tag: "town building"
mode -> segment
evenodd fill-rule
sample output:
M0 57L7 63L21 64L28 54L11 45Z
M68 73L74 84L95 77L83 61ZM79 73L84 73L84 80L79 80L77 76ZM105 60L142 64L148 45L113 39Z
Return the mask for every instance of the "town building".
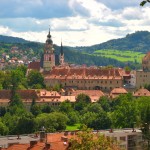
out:
M56 66L49 73L45 75L45 83L47 87L54 86L57 84L61 84L64 88L72 88L80 90L100 90L108 92L112 90L114 88L123 86L123 82L122 77L120 72L123 70L116 68L111 69L94 67L74 67L66 66L62 67Z
M142 88L138 90L134 92L133 91L133 96L137 98L140 97L150 97L150 92L146 89Z
M110 93L110 98L114 99L115 98L122 94L127 94L128 93L127 90L121 87L119 88L114 88Z
M39 134L38 136L33 134L28 136L28 135L13 136L1 137L0 136L0 140L1 150L41 150L39 149L46 150L66 150L69 144L69 140L72 139L76 139L76 133L81 131L64 131L66 132L56 133L51 133L39 132ZM104 135L113 139L118 142L118 145L121 149L126 150L142 150L143 148L143 142L141 130L137 129L123 129L117 130L119 129L113 129L115 130L109 129L111 130L103 130L93 131L93 134L102 135Z
M150 84L150 52L148 52L144 57L142 60L142 70L137 70L136 73L136 87L137 89L140 88L144 87L145 85Z
M105 135L106 137L110 137L117 141L119 146L124 150L142 150L143 148L143 143L144 145L143 141L142 134L141 130L137 129L123 129L117 130L119 129L113 130L112 129L108 131L103 130L105 131L100 131L100 133Z

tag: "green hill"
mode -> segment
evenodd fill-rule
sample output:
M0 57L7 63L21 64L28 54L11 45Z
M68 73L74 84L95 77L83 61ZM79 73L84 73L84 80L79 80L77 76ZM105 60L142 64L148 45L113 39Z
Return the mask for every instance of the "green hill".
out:
M0 42L7 43L26 43L30 41L27 41L21 38L8 36L0 35Z
M128 34L126 37L118 39L111 40L100 44L90 46L82 47L72 47L64 46L65 60L70 63L78 64L83 65L81 64L85 64L89 66L92 65L103 66L112 65L120 67L123 67L127 65L131 67L132 68L138 68L140 67L141 59L150 48L150 32L146 31L139 31L132 34ZM23 51L27 51L31 49L33 50L34 54L35 57L40 58L43 52L43 48L44 44L42 43L26 41L26 40L20 38L4 36L0 36L0 54L4 53L5 52L9 54L9 51L13 45L17 46ZM54 45L55 51L56 49L56 54L59 55L60 47L56 45ZM27 57L32 58L33 56L34 55L30 56L30 52Z
M148 52L150 49L150 32L146 31L138 31L136 32L131 34L127 34L126 37L117 39L110 40L106 42L100 44L92 45L94 46L82 47L76 47L75 49L80 51L84 51L88 53L92 53L97 50L103 50L105 49L125 51L136 51L144 53Z

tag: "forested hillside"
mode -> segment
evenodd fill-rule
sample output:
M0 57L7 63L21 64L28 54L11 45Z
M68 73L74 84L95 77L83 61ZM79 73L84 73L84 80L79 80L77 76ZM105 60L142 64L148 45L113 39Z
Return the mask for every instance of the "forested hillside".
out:
M21 38L16 37L6 36L0 35L0 42L7 43L26 43L30 41L27 41Z
M66 61L70 63L79 64L81 64L79 65L85 64L89 66L91 65L104 66L110 65L122 67L127 66L127 65L134 69L139 68L141 63L141 59L145 54L146 52L150 50L150 32L146 31L139 31L137 32L132 34L128 34L126 37L118 39L108 41L101 44L99 44L87 47L72 47L64 46L65 60ZM26 41L26 40L20 38L4 36L0 36L0 54L1 56L4 52L5 53L9 54L12 46L16 46L23 51L27 52L29 58L30 58L30 53L28 53L32 48L33 52L31 57L32 59L33 55L38 58L40 58L43 52L43 50L44 44L42 43ZM60 47L61 46L54 45L55 51L57 55L59 55Z
M78 47L74 48L77 50L84 51L91 53L92 53L97 50L104 49L109 49L125 51L129 50L132 51L136 51L145 53L150 50L150 32L146 31L138 31L136 32L131 34L127 34L126 37L117 39L110 40L106 42L99 44L87 47Z

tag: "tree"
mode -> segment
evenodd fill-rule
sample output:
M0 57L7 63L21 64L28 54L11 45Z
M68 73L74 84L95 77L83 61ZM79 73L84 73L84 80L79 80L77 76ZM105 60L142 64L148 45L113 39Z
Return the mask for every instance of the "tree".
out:
M68 118L68 120L67 124L70 125L74 125L74 124L78 123L79 119L78 115L76 111L72 111L67 114Z
M138 112L135 101L131 101L131 102L125 99L126 100L121 101L120 103L111 114L111 116L112 122L114 127L119 128L126 128L130 127L129 128L133 127L134 123L137 122L138 118L137 120Z
M100 106L104 109L103 110L107 112L110 111L110 104L109 99L105 96L103 96L99 98L98 103L102 105Z
M142 127L141 130L142 128L143 137L147 142L147 146L150 150L150 105L148 105L144 108L143 109L141 112L141 119Z
M75 110L81 111L81 109L82 111L84 107L86 107L90 102L91 104L91 100L89 96L85 94L82 93L78 95L76 99L75 106Z
M16 95L13 95L9 104L9 107L16 106L20 108L24 108L24 105L19 95L18 94L14 94Z
M66 115L59 112L53 112L48 114L44 113L43 113L39 115L35 118L36 128L36 130L39 130L43 125L47 130L49 132L54 132L60 130L65 130L68 119L68 117Z
M105 136L100 134L96 134L92 132L92 129L90 129L85 126L84 125L82 131L78 132L77 137L78 138L74 138L69 141L69 146L68 144L67 150L120 150L120 149L114 141L113 139L106 137Z
M24 113L23 113L21 117L18 119L16 127L16 133L19 134L26 134L33 133L35 129L34 127L35 127L34 117L31 113L27 112L26 112Z
M144 6L146 3L150 3L150 0L143 0L140 4L140 6Z
M44 80L44 78L40 72L32 70L33 71L30 71L27 77L27 81L29 86L32 87L36 87L38 84L38 88L40 84L41 87L39 88L41 88L45 87Z
M61 112L68 113L72 111L73 111L73 109L70 101L67 100L63 102L59 105L59 109Z
M9 130L8 129L8 128L5 124L1 122L1 119L0 122L0 135L7 135Z

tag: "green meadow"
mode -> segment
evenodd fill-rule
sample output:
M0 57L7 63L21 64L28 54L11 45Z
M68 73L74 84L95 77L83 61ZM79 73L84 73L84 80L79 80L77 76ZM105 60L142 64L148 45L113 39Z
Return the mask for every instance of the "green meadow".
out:
M122 62L128 62L128 61L132 62L136 62L141 63L142 57L144 57L145 53L144 55L142 52L126 51L114 50L107 49L103 50L99 50L93 51L95 52L91 55L103 56L101 57L112 58Z
M66 130L71 131L73 131L79 129L81 124L76 124L71 126L67 125Z

